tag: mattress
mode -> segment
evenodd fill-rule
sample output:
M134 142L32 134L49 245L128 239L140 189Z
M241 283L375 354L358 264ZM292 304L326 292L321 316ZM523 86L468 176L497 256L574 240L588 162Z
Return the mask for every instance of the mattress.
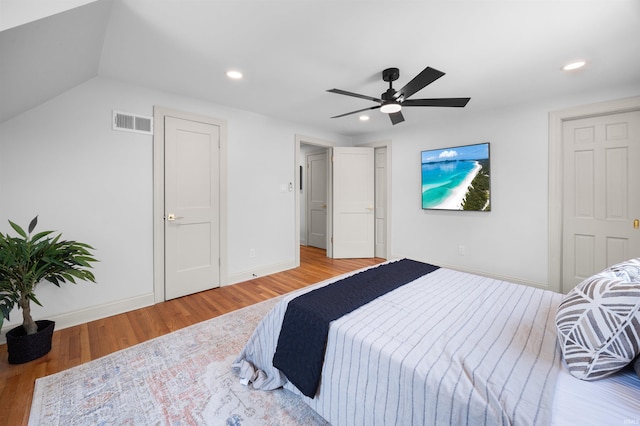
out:
M333 425L444 424L611 424L613 418L633 425L640 411L637 395L639 378L623 374L595 383L581 382L568 374L561 363L553 319L562 295L543 290L442 268L380 298L333 322L330 328L320 387L315 398L300 397ZM282 386L299 393L271 363L287 302L298 295L328 284L335 279L290 294L262 321L234 364L242 380L257 389L272 389ZM603 423L591 423L595 418L607 420ZM575 410L583 404L589 409ZM612 398L602 398L603 392Z
M552 426L581 425L640 425L640 379L630 367L611 376L594 381L585 381L577 379L571 375L565 366L559 373L554 394L554 403L552 413Z

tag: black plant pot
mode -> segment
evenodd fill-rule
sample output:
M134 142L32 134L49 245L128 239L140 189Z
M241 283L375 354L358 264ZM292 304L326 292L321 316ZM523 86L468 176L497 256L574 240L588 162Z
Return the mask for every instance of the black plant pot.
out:
M47 320L36 321L38 328L37 334L27 335L22 325L12 329L6 333L8 360L9 364L22 364L39 358L47 354L51 349L51 345L55 322Z

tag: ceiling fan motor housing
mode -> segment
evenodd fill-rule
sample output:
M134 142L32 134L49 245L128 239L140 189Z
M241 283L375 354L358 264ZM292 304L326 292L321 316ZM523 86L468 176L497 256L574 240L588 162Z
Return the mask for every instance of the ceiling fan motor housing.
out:
M390 88L387 91L381 94L381 99L388 102L389 101L395 101L395 97L396 92L394 89Z

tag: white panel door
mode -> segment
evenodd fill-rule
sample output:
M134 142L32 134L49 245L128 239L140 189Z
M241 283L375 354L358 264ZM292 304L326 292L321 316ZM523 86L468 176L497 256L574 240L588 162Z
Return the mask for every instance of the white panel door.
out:
M383 258L387 257L386 249L387 243L386 239L387 233L387 190L387 170L386 166L387 162L387 147L375 148L375 257Z
M308 234L307 241L309 246L325 249L327 248L327 153L326 152L307 155L307 190Z
M220 286L219 259L219 149L220 127L215 125L171 117L165 117L165 299L171 299Z
M564 210L563 215L563 280L562 289L565 293L586 278L615 263L634 257L640 257L640 229L636 228L640 214L640 128L640 111L635 111L567 121L563 123Z
M334 147L333 153L333 258L367 258L374 257L375 248L374 207L374 148Z

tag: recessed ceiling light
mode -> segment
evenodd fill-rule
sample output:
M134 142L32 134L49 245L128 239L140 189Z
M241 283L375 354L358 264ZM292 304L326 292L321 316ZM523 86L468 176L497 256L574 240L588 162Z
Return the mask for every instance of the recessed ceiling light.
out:
M359 115L359 120L362 121L367 121L371 118L367 115L361 115L360 117Z
M240 79L244 76L243 75L241 72L234 70L229 70L231 71L227 71L226 76L232 79Z
M582 60L578 61L576 61L568 64L563 67L563 70L568 71L575 70L583 67L586 65L586 61Z

